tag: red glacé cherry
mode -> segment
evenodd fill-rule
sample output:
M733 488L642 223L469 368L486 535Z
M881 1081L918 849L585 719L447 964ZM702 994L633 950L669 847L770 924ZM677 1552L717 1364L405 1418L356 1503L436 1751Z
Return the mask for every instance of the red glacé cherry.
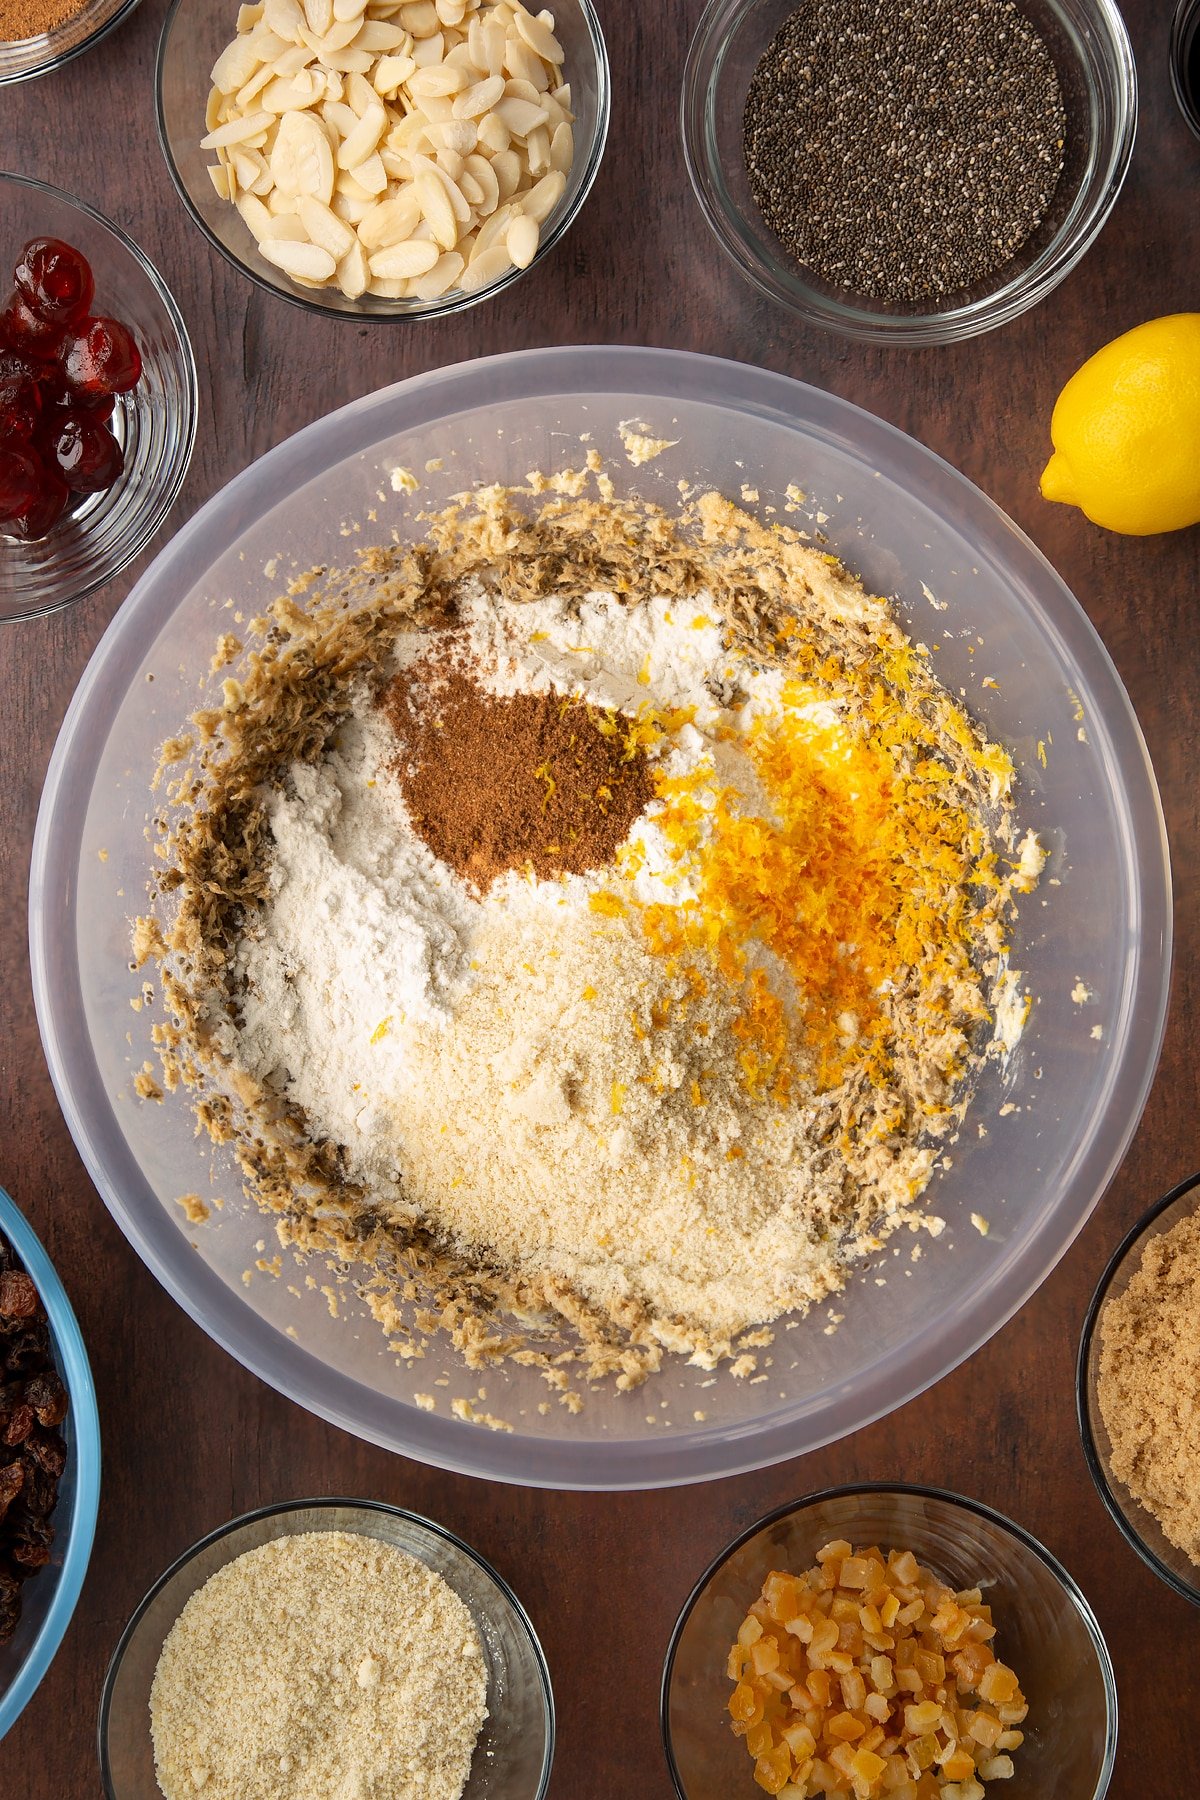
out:
M38 424L40 415L36 405L29 405L19 401L13 401L0 404L0 445L8 447L30 441Z
M62 324L44 319L30 308L21 294L15 291L9 295L0 318L0 336L11 346L27 354L47 359L56 355L66 327Z
M26 513L35 503L42 489L44 472L35 455L26 451L0 446L0 521L11 521Z
M84 400L126 392L135 386L141 374L141 357L131 333L119 321L101 317L83 320L77 333L65 337L59 351L60 363L68 384L74 393Z
M55 473L43 468L37 494L31 505L17 517L6 524L4 528L10 535L29 541L45 537L59 521L66 510L70 496L66 486Z
M123 473L123 452L108 426L117 396L135 387L142 373L141 355L129 330L117 320L89 315L95 284L89 262L75 247L50 237L28 241L14 270L15 288L0 312L0 534L31 540L45 537L61 519L74 494L102 492Z
M112 486L123 470L123 452L107 426L88 413L80 411L62 413L42 440L47 464L55 468L67 487L78 493L101 492Z
M0 411L13 406L31 412L36 416L42 401L40 376L44 366L17 351L0 349Z
M68 244L52 238L38 238L27 242L13 273L18 292L31 312L49 324L64 327L86 316L94 295L94 278L89 264L81 252Z

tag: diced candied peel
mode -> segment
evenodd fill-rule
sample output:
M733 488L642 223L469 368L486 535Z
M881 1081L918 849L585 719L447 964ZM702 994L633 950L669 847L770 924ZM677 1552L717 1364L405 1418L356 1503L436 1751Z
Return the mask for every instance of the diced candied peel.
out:
M819 1551L815 1566L802 1575L773 1570L748 1612L727 1659L727 1675L734 1685L728 1705L732 1730L745 1739L758 1787L785 1800L986 1800L984 1782L1010 1779L1027 1707L1015 1672L997 1660L990 1646L996 1626L978 1588L953 1591L920 1565L911 1552L861 1548L837 1539Z

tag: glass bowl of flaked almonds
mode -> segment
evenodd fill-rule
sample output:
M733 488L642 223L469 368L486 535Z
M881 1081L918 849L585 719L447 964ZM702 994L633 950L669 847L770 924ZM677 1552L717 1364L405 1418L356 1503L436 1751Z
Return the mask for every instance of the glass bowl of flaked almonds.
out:
M532 1624L514 1593L481 1555L443 1527L406 1510L374 1500L302 1499L243 1515L207 1534L159 1577L136 1609L112 1656L100 1701L99 1740L102 1783L108 1800L188 1800L200 1790L215 1800L241 1800L247 1792L287 1800L302 1794L418 1792L458 1800L544 1800L554 1754L554 1708L549 1672Z
M1200 1365L1200 1174L1177 1185L1137 1222L1116 1249L1096 1288L1081 1335L1077 1369L1077 1406L1085 1456L1099 1495L1127 1542L1173 1591L1200 1607L1200 1415L1196 1403Z
M591 0L570 0L535 14L517 0L278 0L239 7L174 0L163 27L156 70L159 138L172 180L194 221L214 246L258 286L314 311L346 319L422 319L460 310L511 285L561 239L587 198L602 159L609 117L609 74L604 39Z
M1109 1788L1118 1734L1115 1680L1105 1641L1088 1602L1056 1559L1022 1528L978 1502L935 1489L871 1484L828 1490L787 1505L745 1531L703 1575L683 1608L668 1650L662 1684L661 1721L668 1763L679 1800L747 1800L763 1792L794 1800L846 1795L848 1800L995 1800L1004 1793L1055 1795L1057 1800L1100 1800Z

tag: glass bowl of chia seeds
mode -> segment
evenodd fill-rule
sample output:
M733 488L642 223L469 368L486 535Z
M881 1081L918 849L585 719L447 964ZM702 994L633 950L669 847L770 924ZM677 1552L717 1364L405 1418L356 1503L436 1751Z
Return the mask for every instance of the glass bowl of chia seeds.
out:
M1099 233L1117 199L1131 159L1137 119L1137 80L1130 42L1115 0L938 1L903 19L875 0L710 0L691 43L684 74L680 119L688 170L700 208L724 251L757 289L804 320L858 340L904 344L951 342L993 329L1037 304L1070 273Z

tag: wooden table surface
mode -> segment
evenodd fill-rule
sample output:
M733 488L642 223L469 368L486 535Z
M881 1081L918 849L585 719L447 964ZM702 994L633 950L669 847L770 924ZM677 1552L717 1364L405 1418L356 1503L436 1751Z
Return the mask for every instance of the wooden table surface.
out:
M612 137L595 191L565 242L509 296L418 328L357 327L306 315L253 289L207 247L176 200L155 141L151 79L164 0L147 0L128 24L91 54L0 99L0 164L52 180L116 217L162 269L186 316L201 373L202 414L196 454L172 527L256 457L311 419L393 379L477 354L579 340L665 343L762 364L842 394L910 432L976 480L1040 544L1097 625L1133 698L1158 772L1173 847L1178 942L1170 1023L1158 1079L1129 1157L1078 1242L1021 1314L958 1372L888 1419L814 1455L761 1472L682 1491L614 1496L542 1493L450 1476L363 1445L276 1395L209 1341L142 1268L85 1176L50 1089L30 998L25 919L27 869L42 775L76 679L144 562L77 610L0 631L0 1173L55 1258L81 1321L99 1388L106 1462L98 1534L83 1597L53 1668L0 1750L0 1796L76 1800L99 1792L93 1728L103 1670L129 1612L161 1569L197 1536L244 1509L306 1493L338 1491L402 1502L442 1521L488 1555L525 1600L548 1653L560 1713L554 1800L664 1800L670 1791L657 1726L658 1677L667 1636L695 1576L733 1534L772 1506L826 1484L859 1479L930 1481L988 1500L1024 1524L1064 1561L1093 1603L1112 1648L1122 1709L1114 1800L1176 1800L1199 1789L1200 1616L1144 1569L1110 1524L1086 1472L1074 1417L1073 1365L1082 1314L1105 1259L1151 1200L1200 1165L1194 1020L1200 1005L1197 731L1200 688L1200 529L1144 541L1107 535L1037 495L1053 400L1065 377L1101 342L1147 317L1200 306L1199 150L1173 105L1165 56L1172 0L1130 0L1126 9L1141 79L1142 120L1133 167L1113 216L1080 268L1031 315L959 348L869 349L801 328L752 293L717 252L688 189L675 116L684 52L701 0L600 0L615 77Z

